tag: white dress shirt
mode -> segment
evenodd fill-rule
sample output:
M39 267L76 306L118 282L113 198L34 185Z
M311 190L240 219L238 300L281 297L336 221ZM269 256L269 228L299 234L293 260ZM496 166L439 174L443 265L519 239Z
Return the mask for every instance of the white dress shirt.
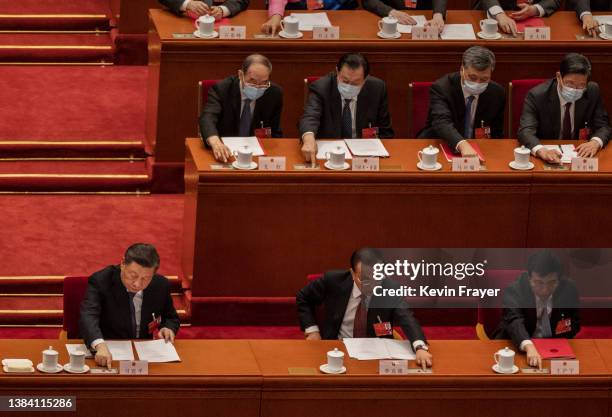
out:
M141 290L136 293L133 298L133 302L135 310L136 332L136 338L139 338L141 316L143 297L143 291ZM93 350L99 344L104 342L104 338L100 338L95 340L90 344ZM131 323L131 318L130 321Z
M466 106L466 110L467 108L468 97L473 96L474 96L474 101L473 99L472 104L470 116L470 122L472 130L473 132L474 130L474 121L477 107L479 98L479 95L470 94L470 93L466 91L462 84L462 90L464 98L464 103ZM466 141L466 139L464 139L458 142L455 150L458 150L459 146L462 142Z
M550 323L550 316L553 308L552 301L552 294L545 301L536 296L536 308L537 320L536 327L533 334L532 333L532 338L541 338L543 334L542 325L543 327L543 321L546 320ZM533 344L532 340L526 339L521 342L520 346L520 350L525 351L528 344Z

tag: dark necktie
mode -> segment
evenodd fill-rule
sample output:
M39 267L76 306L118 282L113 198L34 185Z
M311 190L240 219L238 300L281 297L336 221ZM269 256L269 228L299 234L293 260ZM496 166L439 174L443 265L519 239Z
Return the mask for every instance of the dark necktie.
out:
M365 301L365 296L362 294L360 297L360 302L356 311L354 322L353 333L353 337L360 338L367 337L367 309Z
M133 331L132 336L133 334L134 338L138 338L138 331L136 323L136 315L135 308L133 300L136 293L130 292L128 292L129 298L130 315L131 323L131 327Z
M240 118L239 129L239 137L245 137L249 136L251 124L252 117L250 104L252 100L248 99L244 99L244 104Z
M563 139L572 139L572 128L570 112L571 103L566 103L565 105L565 109L563 121L562 138Z
M472 123L471 119L472 107L475 96L472 95L467 98L465 113L464 124L464 138L468 139L472 138L473 134L472 130Z
M342 129L341 133L343 138L352 138L352 117L350 107L351 99L344 99L344 106L342 112Z

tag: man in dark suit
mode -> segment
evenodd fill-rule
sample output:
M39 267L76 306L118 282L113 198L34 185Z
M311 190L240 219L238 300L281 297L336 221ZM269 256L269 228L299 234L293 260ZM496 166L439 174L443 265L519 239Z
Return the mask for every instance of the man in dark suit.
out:
M572 0L568 5L568 9L574 9L578 18L582 23L583 29L592 36L596 36L599 31L600 23L593 17L592 12L608 12L612 11L612 0Z
M227 0L220 2L222 3L213 2L213 0L159 0L160 3L176 14L180 15L185 12L197 17L208 14L214 17L218 20L225 17L231 17L247 9L249 5L249 0Z
M573 282L564 276L560 259L548 249L532 254L528 261L527 272L522 275L503 292L503 313L500 325L494 333L493 337L497 339L511 339L516 347L527 354L528 365L541 367L541 357L530 339L535 338L572 338L580 331L579 298L577 288Z
M464 156L476 156L476 152L468 140L472 138L480 138L484 137L497 138L503 138L505 98L505 92L502 86L490 80L495 66L495 56L489 49L475 45L464 52L460 72L445 75L434 83L430 90L429 112L426 125L417 136L421 138L440 138L445 140L451 148L459 152Z
M545 17L551 15L560 8L560 0L535 0L527 2L520 2L516 0L476 0L474 8L486 11L488 16L497 20L500 28L503 32L516 34L517 30L516 21L526 19L532 17ZM508 16L503 10L517 10Z
M412 344L416 354L417 364L424 368L432 365L432 356L421 328L402 297L378 296L374 295L373 287L379 285L385 288L397 288L396 284L388 280L374 281L371 272L374 265L384 261L379 251L369 248L362 248L351 255L351 270L329 271L321 278L311 282L297 293L296 300L300 325L307 340L338 339L357 337L376 337L374 323L388 324L387 328L391 330L394 325L400 327ZM314 312L315 308L324 305L325 315L323 322L317 325ZM381 337L392 337L391 331L389 334Z
M417 23L411 16L402 10L432 10L433 14L432 19L427 22L428 26L436 27L441 30L444 26L444 22L447 6L447 0L362 0L363 8L382 17L390 16L396 18L400 24L413 25Z
M340 58L335 71L312 83L309 87L309 94L302 118L299 123L299 129L303 144L302 152L306 161L315 161L316 153L316 145L315 138L334 138L341 139L362 137L362 131L366 128L378 128L378 137L383 138L392 138L394 134L391 124L391 119L388 109L388 102L386 86L384 81L369 75L369 64L366 58L358 53L347 53Z
M93 274L89 279L86 293L81 305L80 320L80 332L86 345L96 352L95 360L98 365L111 367L112 357L104 339L149 339L156 335L154 329L159 329L158 337L162 338L171 343L179 329L179 318L172 301L169 283L166 278L155 273L159 266L159 256L153 245L138 243L128 248L120 265L109 266Z
M209 90L207 102L199 119L201 137L207 147L212 148L215 159L226 162L232 157L231 151L223 143L220 138L224 136L235 137L253 136L256 128L270 128L272 137L282 137L280 124L283 102L283 94L281 88L276 84L269 81L272 70L272 64L264 55L254 54L247 57L237 75L228 77L216 84Z
M602 101L598 84L590 81L591 65L587 58L579 54L571 53L564 58L554 79L545 82L531 89L525 98L518 134L519 142L532 150L532 154L550 163L560 163L560 153L555 150L549 150L541 145L539 139L581 139L586 141L577 147L577 152L580 157L592 157L607 144L610 136L609 118Z

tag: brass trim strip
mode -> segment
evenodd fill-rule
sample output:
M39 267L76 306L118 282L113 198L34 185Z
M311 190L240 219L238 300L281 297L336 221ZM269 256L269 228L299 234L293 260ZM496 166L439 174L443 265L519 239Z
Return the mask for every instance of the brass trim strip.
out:
M68 49L85 50L110 50L113 48L110 46L95 46L73 45L0 45L0 49L23 49L27 50L38 49L50 50L51 49L57 49L64 50Z
M0 281L5 280L39 280L43 279L54 280L62 280L70 275L48 275L35 276L29 275L27 276L0 276ZM167 278L171 280L175 280L179 279L177 275L166 275L166 279Z
M0 140L0 146L8 144L13 145L47 144L58 145L63 145L67 144L76 145L121 145L123 144L138 145L142 144L142 141L50 141L28 140Z
M110 179L114 178L119 179L149 179L148 175L140 174L73 174L0 174L0 178L91 178Z
M40 18L44 19L51 18L91 18L93 19L105 18L109 17L105 14L0 14L0 18Z
M31 66L85 66L83 65L90 66L112 66L115 64L111 62L110 63L104 62L0 62L0 66L4 66L17 65L22 66L26 65Z
M68 158L64 158L42 157L38 158L34 157L26 157L24 158L16 157L14 158L0 158L0 161L7 162L32 161L72 161L76 162L81 161L122 161L137 162L141 162L146 160L146 158L113 157L87 158L82 157Z
M0 324L0 328L10 328L23 327L27 328L31 327L36 328L62 328L62 324Z
M0 310L0 314L21 314L25 315L36 314L44 313L49 314L63 314L63 310ZM187 310L176 310L178 314L185 314Z
M0 195L134 195L138 196L143 195L149 195L152 193L149 191L116 191L94 192L72 191L0 191Z
M28 298L28 297L32 298L39 297L50 297L63 298L64 294L60 293L56 294L52 294L40 293L42 294L34 293L0 293L0 297L24 297ZM171 296L178 296L182 295L182 293L171 293Z
M8 29L0 30L0 34L14 34L18 33L29 34L107 34L111 32L107 30L24 30Z

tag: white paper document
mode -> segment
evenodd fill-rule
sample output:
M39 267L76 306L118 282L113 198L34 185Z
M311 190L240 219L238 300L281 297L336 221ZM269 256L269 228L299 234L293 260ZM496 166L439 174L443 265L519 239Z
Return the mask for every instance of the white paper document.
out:
M423 15L413 15L412 18L417 22L416 25L407 25L399 24L398 23L397 28L400 33L408 33L408 34L412 32L412 27L415 26L424 27L427 20L425 16Z
M299 23L299 31L312 31L314 26L332 26L332 25L326 13L324 12L322 13L292 13L291 16L296 18Z
M558 150L561 154L561 163L571 163L572 158L578 157L574 144L564 144L562 145L544 145L545 148L551 150Z
M253 152L253 156L261 156L265 155L265 154L257 137L254 136L250 137L223 137L222 140L225 145L229 148L232 153L237 152L241 148L245 146L249 147Z
M132 342L128 340L129 341L105 341L106 344L112 356L112 360L134 360L134 356L132 348Z
M475 33L472 24L445 24L443 29L439 37L444 40L476 40Z
M361 360L399 359L410 360L414 360L416 357L409 340L399 340L380 338L347 338L343 340L350 358Z
M84 353L86 358L93 358L93 356L90 351L86 348L85 344L67 344L65 345L69 355L81 352Z
M162 339L155 339L157 340L141 341L133 341L140 360L145 360L152 363L171 362L176 362L181 360L173 344Z
M612 25L612 15L594 15L593 18L597 20L600 24L611 23Z
M352 159L351 154L344 140L316 140L318 150L316 157L319 160L326 160L329 158L325 155L335 149L341 148L345 153L345 159Z
M380 139L374 138L369 139L344 139L353 156L357 156L382 157L389 157L389 154Z

